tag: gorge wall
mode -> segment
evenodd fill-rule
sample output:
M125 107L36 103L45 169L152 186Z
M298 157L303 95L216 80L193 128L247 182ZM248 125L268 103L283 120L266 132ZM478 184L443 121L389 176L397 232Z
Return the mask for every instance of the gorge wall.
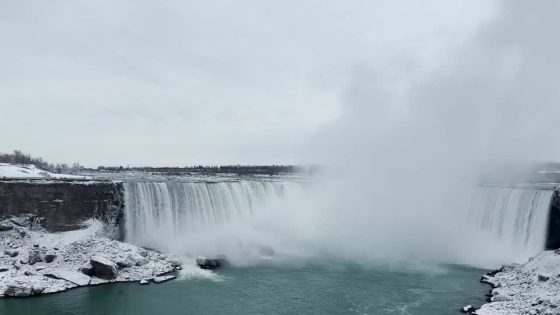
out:
M548 249L556 249L560 248L560 189L558 186L554 191L550 207L548 230L547 240L546 247Z
M111 181L17 180L0 180L0 221L15 217L27 216L51 233L82 228L86 220L96 218L104 222L114 237L144 244L156 240L167 242L166 237L175 237L188 233L200 232L217 225L239 221L252 216L272 201L283 199L286 195L305 194L301 183L282 181L239 181L208 183L158 182L132 182L126 183ZM475 220L482 229L489 232L506 245L514 247L516 252L527 250L531 254L539 250L560 248L560 189L486 187L479 190L473 201L472 209Z
M105 223L107 227L114 227L114 234L118 233L118 227L123 214L124 204L124 191L123 184L119 182L103 181L39 181L20 180L16 181L0 181L0 220L4 220L14 216L29 216L32 221L39 224L48 231L55 232L73 230L81 228L86 220L94 218L99 219Z

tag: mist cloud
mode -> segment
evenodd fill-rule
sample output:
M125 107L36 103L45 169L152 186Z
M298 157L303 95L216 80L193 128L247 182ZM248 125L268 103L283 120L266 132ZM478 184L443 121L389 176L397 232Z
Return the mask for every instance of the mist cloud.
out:
M435 71L423 77L405 69L388 76L374 68L357 64L341 96L345 105L342 118L330 125L310 142L308 154L339 171L324 178L324 185L318 192L316 215L320 219L317 240L335 252L378 257L409 258L487 264L526 259L502 244L492 242L481 233L474 233L469 218L470 197L482 164L491 161L537 161L558 160L559 146L554 142L560 128L556 122L560 109L558 92L553 88L558 80L560 60L558 56L560 45L548 36L558 23L552 13L559 9L557 2L541 2L538 6L518 1L502 2L496 17L486 24L468 41L456 47L452 58L443 61Z

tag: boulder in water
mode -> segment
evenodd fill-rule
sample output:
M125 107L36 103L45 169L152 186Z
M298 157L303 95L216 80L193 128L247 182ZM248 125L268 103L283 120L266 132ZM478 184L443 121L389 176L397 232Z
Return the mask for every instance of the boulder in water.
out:
M93 269L93 275L98 278L107 280L111 280L116 278L118 274L118 266L113 262L103 257L99 256L95 256L90 259L91 265Z
M196 263L200 268L205 269L214 269L222 267L226 265L227 264L227 260L226 256L222 255L220 255L212 258L204 257L199 257L196 259Z

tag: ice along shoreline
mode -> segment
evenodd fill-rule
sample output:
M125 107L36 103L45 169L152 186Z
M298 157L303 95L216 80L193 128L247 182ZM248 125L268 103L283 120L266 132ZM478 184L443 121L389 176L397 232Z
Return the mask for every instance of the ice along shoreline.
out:
M492 286L488 295L488 303L484 304L478 309L462 309L466 313L480 315L507 315L520 314L534 315L538 314L547 315L555 315L560 314L560 250L544 251L533 257L523 264L514 264L506 265L499 269L482 276L481 281Z
M17 217L0 222L0 297L28 297L63 292L73 288L119 282L137 282L141 284L158 283L173 279L181 264L176 257L104 237L106 227L100 220L89 220L85 229L50 234L41 228L32 228L32 217ZM469 310L469 314L486 315L525 314L560 314L560 251L543 251L523 265L515 264L509 265L482 277L481 281L492 286L489 296L489 303L482 305L478 310Z
M61 292L74 288L91 285L120 282L140 282L141 284L158 283L173 279L175 271L180 269L181 261L175 257L108 238L105 225L97 220L88 220L84 229L57 233L50 233L32 225L32 217L17 217L0 222L0 297L27 297Z

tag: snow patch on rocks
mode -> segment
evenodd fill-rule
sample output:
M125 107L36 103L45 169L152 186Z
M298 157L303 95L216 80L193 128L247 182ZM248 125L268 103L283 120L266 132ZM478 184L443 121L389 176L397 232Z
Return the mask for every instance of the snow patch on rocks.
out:
M91 277L80 272L65 270L58 270L51 273L45 273L44 276L49 277L55 279L62 279L70 282L75 284L79 286L83 286L88 285L91 281Z
M505 266L498 272L494 275L484 276L480 281L488 283L493 286L490 298L490 303L484 305L474 313L480 315L540 314L545 315L560 314L560 251L545 251L532 258L523 265L516 264Z
M155 251L142 248L105 237L103 224L96 220L89 221L86 229L57 233L50 233L24 226L15 225L11 220L3 220L0 224L13 227L0 232L0 297L22 297L59 292L81 286L118 282L139 281L143 279L153 279L173 273L178 267L176 257L162 254ZM103 268L97 273L96 268Z

